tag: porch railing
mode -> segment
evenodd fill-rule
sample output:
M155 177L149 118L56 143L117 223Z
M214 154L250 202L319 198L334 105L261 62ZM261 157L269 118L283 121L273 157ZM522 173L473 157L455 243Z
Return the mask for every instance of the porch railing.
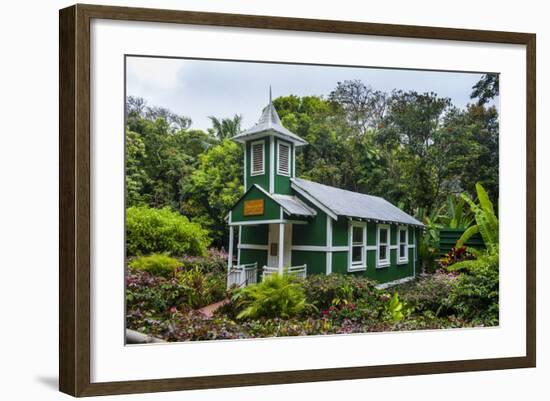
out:
M255 263L239 265L232 267L229 272L227 282L228 287L235 286L239 287L257 283L257 262Z
M305 278L307 273L307 264L295 266L288 267L284 269L284 274L291 274L301 278ZM262 273L262 279L270 275L274 274L278 274L279 270L277 267L263 266Z

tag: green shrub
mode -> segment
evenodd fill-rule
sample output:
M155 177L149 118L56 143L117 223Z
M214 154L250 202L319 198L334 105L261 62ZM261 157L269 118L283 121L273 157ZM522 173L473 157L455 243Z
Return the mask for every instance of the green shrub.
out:
M436 273L422 277L422 278L400 286L399 291L401 297L404 302L414 307L416 311L422 313L426 311L430 311L436 316L443 316L452 314L454 311L448 301L448 298L453 289L453 285L457 278L455 274L447 273L443 271L437 271Z
M126 212L126 238L127 254L133 256L154 253L168 253L172 255L186 255L201 256L206 254L207 247L210 243L208 231L203 229L197 224L190 222L188 218L170 210L169 208L157 209L146 206L129 207Z
M225 274L209 273L205 273L198 268L194 268L189 270L177 271L176 278L179 285L179 290L185 298L187 305L193 308L198 308L221 300L225 297L226 289L226 278Z
M306 278L304 282L304 287L306 294L307 301L315 305L318 309L322 310L341 303L345 304L362 300L369 302L379 295L374 283L365 277L337 274L325 275L319 274L317 275L311 275Z
M178 260L169 256L162 254L152 254L147 256L142 256L130 261L128 265L135 269L144 271L156 276L162 276L168 278L174 275L175 271L181 264Z
M204 273L212 273L227 274L227 261L228 255L226 253L211 247L207 252L207 256L185 256L180 259L182 263L182 270L197 269Z
M464 319L477 323L488 325L493 325L498 324L499 314L499 282L498 259L489 256L484 258L482 257L476 260L477 263L473 269L471 261L467 261L470 269L459 276L454 285L448 300L455 310L458 317Z
M273 274L262 281L261 283L245 287L235 292L233 298L240 310L237 319L252 318L289 318L297 315L304 311L307 306L305 292L300 282L294 277L290 275L283 275Z

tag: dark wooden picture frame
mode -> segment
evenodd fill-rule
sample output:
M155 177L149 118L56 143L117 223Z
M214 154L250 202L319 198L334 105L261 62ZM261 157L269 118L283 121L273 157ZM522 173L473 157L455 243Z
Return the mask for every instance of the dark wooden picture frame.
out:
M85 396L274 384L457 372L536 367L536 274L535 267L536 233L536 133L535 129L536 113L536 38L535 34L412 26L260 16L178 11L87 5L75 5L60 10L59 23L60 31L59 112L60 134L59 149L60 153L59 180L60 267L59 386L61 391L74 396ZM91 383L90 376L91 351L90 346L90 136L90 23L93 18L116 20L176 23L217 26L352 34L526 45L527 94L526 144L527 148L526 239L526 356L516 357L324 369L163 379Z

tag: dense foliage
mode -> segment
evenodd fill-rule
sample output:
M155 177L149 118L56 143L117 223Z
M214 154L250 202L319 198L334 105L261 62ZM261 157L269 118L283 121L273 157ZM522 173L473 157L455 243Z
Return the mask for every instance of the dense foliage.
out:
M174 275L177 268L181 266L181 263L176 259L164 254L152 254L150 255L137 257L128 263L129 266L135 269L147 272L153 275L162 276L168 278Z
M444 224L463 206L460 199L449 202L449 195L465 193L475 196L475 183L482 183L491 199L498 199L498 111L490 102L498 93L498 77L488 74L473 89L472 98L477 101L463 109L456 108L448 98L443 98L434 93L424 93L397 91L389 93L377 90L360 81L340 81L328 96L287 96L274 99L274 103L285 127L307 140L309 144L297 151L297 174L304 178L350 190L381 196L420 218L431 217L431 224ZM242 147L229 139L242 130L239 109L232 118L211 117L212 127L208 132L192 129L192 121L162 108L148 106L143 99L129 97L127 103L128 119L126 135L126 193L128 206L148 205L157 208L167 207L184 215L207 230L215 246L227 246L227 230L224 220L230 208L242 193ZM427 265L433 262L434 238L427 238L424 244ZM468 226L468 216L457 216L459 220L451 223Z
M237 308L241 311L236 315L237 319L250 319L262 317L267 318L276 318L274 317L287 318L294 317L303 312L307 305L304 290L298 279L291 275L282 275L275 274L266 277L258 284L249 286L236 290L232 300L236 302Z
M175 255L204 255L210 242L209 234L200 225L190 222L188 218L167 208L156 209L145 206L134 206L126 209L126 237L127 255L131 256L148 254L157 252Z
M210 117L213 127L206 132L192 129L192 121L162 108L148 106L141 98L127 98L128 123L126 133L127 254L130 258L126 279L127 327L172 341L328 334L486 326L498 325L499 288L498 201L498 111L490 102L498 93L498 76L487 74L473 87L472 98L475 102L462 109L436 94L411 91L382 92L359 81L340 81L327 96L286 96L275 99L274 103L285 127L307 140L309 144L297 152L297 174L304 178L350 190L382 196L423 222L427 230L419 240L423 271L428 273L413 281L387 290L380 289L369 279L354 275L311 275L304 279L275 275L255 285L226 290L227 225L224 220L231 207L243 192L243 149L230 138L241 131L241 116L237 113L231 118ZM447 256L438 260L439 231L442 227L463 228L466 233ZM462 247L469 235L481 233L487 250L477 250ZM218 302L223 305L211 316L200 311L202 307Z
M226 295L225 276L216 269L210 271L201 269L200 264L194 264L192 260L178 260L180 267L170 277L163 274L154 274L129 266L126 277L126 292L127 314L129 319L134 322L139 321L144 324L151 319L160 321L168 319L175 311L188 312L192 309L200 308L214 302L222 300Z
M222 291L225 275L219 274L219 282L209 272L203 279L220 285L194 285L194 290L202 296L195 297L186 283L201 279L191 269L186 270L185 277L192 276L191 280L181 278L168 280L131 270L128 279L127 301L129 305L127 319L130 328L161 337L169 341L180 341L330 334L466 327L498 324L498 307L494 306L495 301L491 278L482 274L470 275L465 278L458 274L441 271L388 291L376 289L373 282L365 278L334 274L329 276L316 275L303 280L273 276L264 286L257 285L251 286L246 290L234 290L232 297ZM218 301L228 296L226 305L218 309L212 317L206 316L196 309L210 302ZM328 306L319 309L314 304ZM273 302L263 302L267 297ZM350 282L354 284L353 289L349 288ZM241 302L246 297L249 302Z

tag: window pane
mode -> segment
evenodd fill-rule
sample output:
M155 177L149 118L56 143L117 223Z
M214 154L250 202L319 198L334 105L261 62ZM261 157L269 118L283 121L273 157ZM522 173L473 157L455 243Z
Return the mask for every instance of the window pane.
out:
M400 242L405 243L406 241L406 231L404 230L400 230Z
M387 250L386 246L381 246L379 250L379 258L380 260L384 260L387 259Z
M380 238L380 243L387 243L387 229L380 229L379 240Z
M357 262L361 262L362 260L363 247L361 246L354 246L352 249L352 263Z
M401 244L399 250L400 248L400 256L401 258L405 258L406 256L406 246L403 244Z
M353 237L352 242L355 243L363 243L363 228L354 226L353 229Z

